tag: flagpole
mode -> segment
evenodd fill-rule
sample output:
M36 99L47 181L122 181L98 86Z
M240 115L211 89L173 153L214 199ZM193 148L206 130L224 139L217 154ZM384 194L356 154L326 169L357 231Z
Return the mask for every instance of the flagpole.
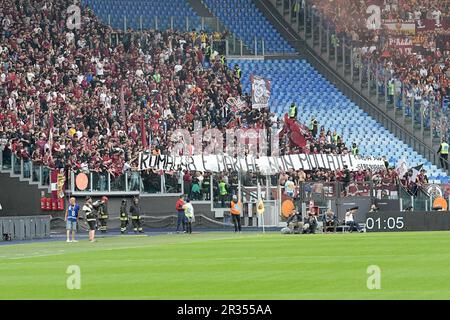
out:
M257 192L258 196L257 209L257 214L259 214L259 207L262 201L261 194L261 187L259 179L258 178L257 185ZM264 215L264 211L259 215L261 215L263 234L265 233Z
M261 216L262 216L262 224L263 234L265 234L265 230L264 215L264 211Z

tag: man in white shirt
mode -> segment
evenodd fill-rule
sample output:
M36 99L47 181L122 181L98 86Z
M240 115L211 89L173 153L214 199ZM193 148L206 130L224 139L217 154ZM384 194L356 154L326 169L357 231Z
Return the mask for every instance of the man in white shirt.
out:
M435 18L436 27L441 27L440 18L442 13L441 12L439 9L435 8L432 12L431 14L433 18L434 20Z
M295 190L295 184L292 177L289 177L288 181L286 181L285 186L285 191L288 196L292 198L294 196Z
M188 198L183 206L186 219L186 223L187 231L188 234L192 234L192 223L195 222L194 208L193 207L191 203L189 198Z
M360 227L358 223L355 222L354 217L358 208L356 207L347 210L345 216L345 224L349 226L350 227L349 231L352 232L353 232L355 228L358 232L363 232L362 228Z

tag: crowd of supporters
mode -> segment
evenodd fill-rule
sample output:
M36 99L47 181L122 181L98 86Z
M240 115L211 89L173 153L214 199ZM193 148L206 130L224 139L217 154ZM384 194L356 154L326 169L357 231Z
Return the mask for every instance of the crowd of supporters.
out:
M34 0L5 0L0 10L1 31L0 40L0 137L5 159L11 154L37 165L76 171L108 172L115 178L127 170L137 168L137 154L144 149L151 149L156 154L169 154L179 141L171 134L177 129L193 130L196 120L205 129L216 128L223 131L228 128L269 128L277 130L282 126L282 121L275 114L251 108L251 97L242 93L239 67L228 68L225 57L211 50L212 36L200 31L187 32L147 30L137 32L114 30L99 21L88 7L82 7L80 28L69 28L67 9L72 1ZM340 153L348 151L340 137L322 127L318 133L316 122L307 138L309 144L302 150L294 150L282 141L282 152L301 151L307 153ZM244 103L237 106L231 102L238 96ZM132 186L136 188L137 179L131 179ZM106 188L104 180L100 188ZM160 174L150 171L148 175Z
M347 45L352 44L354 49L354 63L357 68L370 65L371 70L376 76L378 88L387 88L390 102L398 105L404 105L407 115L411 113L410 101L414 98L419 114L426 114L431 107L435 113L435 121L431 124L433 132L440 132L445 139L448 134L449 127L447 107L443 105L444 98L450 96L450 41L448 19L450 15L450 5L448 1L442 0L427 0L423 1L409 0L365 0L361 1L343 0L311 0L317 10L323 13L326 21L334 31L332 38L333 45L341 47L342 43L337 39L345 37ZM372 6L380 6L381 26L376 26L376 19L370 18L379 14ZM427 28L421 30L420 26L424 26L428 19ZM403 30L403 23L410 25ZM406 96L407 100L400 101L402 96ZM394 95L399 98L393 102Z
M93 171L108 171L114 175L120 174L124 167L135 165L138 152L150 147L157 152L169 153L176 142L169 139L175 129L193 129L193 121L201 121L204 128L223 128L237 126L256 126L265 120L267 113L247 108L236 118L227 103L227 99L242 94L237 70L228 69L224 59L211 50L211 37L201 32L187 32L147 30L140 32L113 30L100 22L89 8L83 8L81 15L81 27L77 29L67 28L67 10L72 1L6 0L0 9L1 24L0 45L0 110L1 138L7 150L21 157L52 168L89 169Z

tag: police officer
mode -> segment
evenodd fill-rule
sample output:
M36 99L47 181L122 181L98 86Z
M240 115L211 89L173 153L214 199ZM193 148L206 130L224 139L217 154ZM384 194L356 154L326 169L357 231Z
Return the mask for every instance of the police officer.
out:
M441 143L438 152L437 152L440 156L440 162L443 169L444 167L447 171L449 167L448 165L449 144L443 139L442 138Z
M126 232L128 223L128 219L127 206L126 199L122 199L120 210L120 215L121 229L120 227L121 234L124 234Z
M85 204L84 204L82 209L84 213L89 229L89 241L91 242L95 242L95 238L96 220L96 216L92 201L92 199L89 195L86 199Z
M143 229L141 225L141 208L139 205L139 198L135 197L131 206L130 207L130 212L132 220L133 228L134 233L140 232L138 233L143 233Z
M295 103L292 103L289 110L289 118L292 119L297 119L297 105L296 107Z
M332 140L334 144L337 144L338 142L339 139L340 141L340 136L335 130L332 135Z
M227 60L225 55L223 53L220 57L220 61L222 66L225 66L227 64Z
M104 195L99 202L98 200L94 206L97 209L98 213L99 225L100 223L99 229L102 233L106 233L107 231L107 222L108 218L107 207L108 198Z

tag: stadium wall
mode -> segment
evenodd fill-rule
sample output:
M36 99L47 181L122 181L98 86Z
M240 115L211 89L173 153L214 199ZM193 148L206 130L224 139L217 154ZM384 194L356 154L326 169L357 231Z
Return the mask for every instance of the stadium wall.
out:
M48 214L48 212L41 211L40 206L41 191L35 185L31 185L25 181L21 181L17 178L12 178L6 173L0 173L0 186L2 186L0 193L0 203L2 207L0 214L3 216L24 216Z

